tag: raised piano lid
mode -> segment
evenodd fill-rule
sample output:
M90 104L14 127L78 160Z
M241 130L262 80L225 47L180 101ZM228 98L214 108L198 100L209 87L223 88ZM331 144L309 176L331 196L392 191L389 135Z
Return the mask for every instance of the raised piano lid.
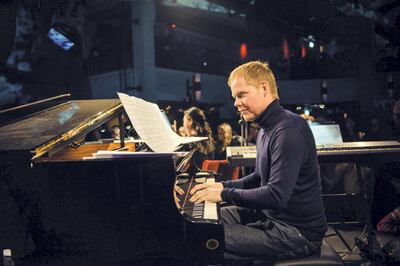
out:
M97 100L76 100L67 102L44 110L15 122L0 127L0 151L27 151L32 153L32 159L39 157L45 154L51 154L65 147L114 117L124 111L119 99L99 99Z
M10 124L11 123L30 116L34 115L38 112L55 106L66 102L70 100L70 94L63 94L52 97L48 98L25 104L5 109L0 110L0 127L6 124Z

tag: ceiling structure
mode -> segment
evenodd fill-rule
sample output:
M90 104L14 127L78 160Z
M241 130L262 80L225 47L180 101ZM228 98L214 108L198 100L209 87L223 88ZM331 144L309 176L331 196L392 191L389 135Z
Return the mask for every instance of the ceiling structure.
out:
M316 0L302 0L298 1L288 0L208 0L210 2L224 6L230 9L235 10L237 14L244 14L247 16L249 31L252 31L260 40L260 36L264 36L264 41L261 38L261 42L270 42L274 41L265 36L272 32L284 33L288 39L292 39L304 37L311 35L320 40L328 42L333 38L336 38L343 42L352 42L351 37L354 29L351 24L354 24L355 18L364 18L371 21L375 25L376 33L390 42L398 46L399 38L396 37L399 31L400 21L400 1L394 0L328 0L324 1Z

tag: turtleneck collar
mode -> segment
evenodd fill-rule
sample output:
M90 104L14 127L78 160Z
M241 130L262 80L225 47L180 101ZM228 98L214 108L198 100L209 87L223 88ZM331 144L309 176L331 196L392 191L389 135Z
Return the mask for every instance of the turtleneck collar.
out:
M268 129L272 127L276 122L278 115L283 109L280 105L279 101L280 100L276 99L275 100L271 102L256 120L254 121L262 127Z

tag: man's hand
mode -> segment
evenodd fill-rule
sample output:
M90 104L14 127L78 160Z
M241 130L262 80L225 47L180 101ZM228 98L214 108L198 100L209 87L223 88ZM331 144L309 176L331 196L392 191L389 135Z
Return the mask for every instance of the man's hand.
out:
M192 196L189 201L196 203L200 203L206 201L214 202L215 203L222 202L221 193L223 189L223 187L222 183L205 183L197 185L189 192Z
M180 201L177 195L178 194L182 196L183 194L184 196L184 192L182 188L176 185L174 187L174 194L173 192L175 202L179 210L180 208L181 210L181 206Z

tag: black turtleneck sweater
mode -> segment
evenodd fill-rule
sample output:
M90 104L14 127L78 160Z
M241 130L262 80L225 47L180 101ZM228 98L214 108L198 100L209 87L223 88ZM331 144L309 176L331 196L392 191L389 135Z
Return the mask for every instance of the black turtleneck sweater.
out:
M262 127L257 138L257 155L254 173L237 180L223 182L224 188L221 194L223 200L242 207L261 209L270 217L296 227L310 240L321 240L326 230L326 219L322 202L321 187L315 142L311 131L306 121L301 117L282 108L276 99L266 109L255 121Z

